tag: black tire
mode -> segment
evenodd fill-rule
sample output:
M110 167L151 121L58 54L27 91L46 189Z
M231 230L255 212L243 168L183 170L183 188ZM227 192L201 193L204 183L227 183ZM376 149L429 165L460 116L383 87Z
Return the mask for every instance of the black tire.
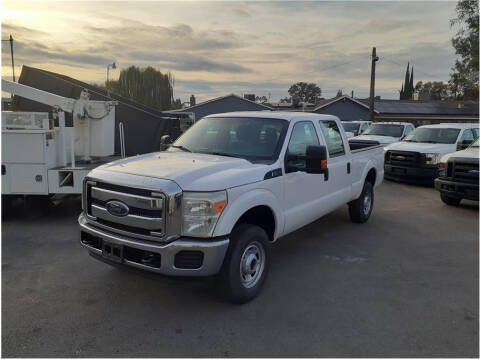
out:
M230 242L220 274L221 285L224 294L232 303L242 304L251 300L257 296L260 292L268 272L270 251L270 243L267 234L262 228L255 225L247 224L240 224L233 230L230 238ZM248 274L246 271L252 271L258 266L256 271ZM241 266L242 261L246 266ZM241 267L247 270L242 271ZM248 281L249 277L252 280Z
M460 204L461 200L461 198L451 197L447 195L444 193L440 193L441 200L446 204L452 206L457 206Z
M349 208L349 213L351 221L357 223L365 223L369 218L373 209L374 199L374 195L373 186L370 182L366 181L362 190L362 192L359 198L353 201L348 204ZM371 202L367 205L367 201Z

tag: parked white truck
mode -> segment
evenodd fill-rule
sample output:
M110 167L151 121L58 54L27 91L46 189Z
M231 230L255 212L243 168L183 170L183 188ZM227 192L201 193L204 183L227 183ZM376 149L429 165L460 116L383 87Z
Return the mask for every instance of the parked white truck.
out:
M479 201L479 145L479 137L466 149L462 150L445 155L440 159L439 168L439 176L434 180L435 187L440 193L441 200L447 205L458 206L462 199L466 199L475 201Z
M349 141L354 142L369 142L367 141L377 142L383 145L387 145L399 141L413 131L415 128L412 123L402 122L374 122L360 135L351 138Z
M438 176L438 165L440 160L443 155L454 152L458 149L462 149L468 147L478 136L478 124L446 123L442 124L428 125L417 127L414 132L405 137L401 142L394 143L386 147L385 160L385 178L402 181L427 182L432 183L434 179Z
M350 148L339 119L333 116L290 112L262 112L234 112L207 116L196 123L165 151L123 159L97 168L90 173L84 183L83 211L79 218L82 245L86 247L92 256L110 263L120 263L141 269L174 276L201 276L218 275L227 295L235 302L245 302L258 295L267 274L271 243L343 205L348 204L351 220L360 223L367 221L373 209L374 190L383 180L384 147L367 145Z

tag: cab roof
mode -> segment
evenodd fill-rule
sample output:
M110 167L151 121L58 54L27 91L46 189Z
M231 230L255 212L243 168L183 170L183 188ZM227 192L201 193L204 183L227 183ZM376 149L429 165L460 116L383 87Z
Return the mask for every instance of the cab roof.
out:
M254 118L277 119L285 120L289 121L302 119L307 120L316 120L339 119L335 116L322 114L318 114L305 112L283 111L267 111L247 111L231 112L214 114L206 116L206 118L222 118L226 117L247 118Z

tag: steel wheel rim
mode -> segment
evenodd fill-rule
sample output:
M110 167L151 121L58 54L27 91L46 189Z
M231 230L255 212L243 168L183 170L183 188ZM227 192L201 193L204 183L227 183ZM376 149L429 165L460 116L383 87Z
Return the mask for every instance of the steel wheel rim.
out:
M256 285L260 279L263 273L265 265L265 252L263 246L258 242L251 242L245 249L242 255L240 262L240 278L242 285L246 288L250 288Z
M366 215L368 215L370 211L372 202L371 192L367 192L364 197L363 204L363 208L365 216Z

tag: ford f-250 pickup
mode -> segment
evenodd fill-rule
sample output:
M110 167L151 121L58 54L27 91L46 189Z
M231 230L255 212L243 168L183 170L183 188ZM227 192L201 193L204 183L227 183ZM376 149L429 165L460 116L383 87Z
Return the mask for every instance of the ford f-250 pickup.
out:
M233 302L242 303L256 297L264 283L269 265L270 245L279 238L311 222L343 205L348 204L351 220L358 223L366 222L373 210L374 190L383 180L384 147L362 144L350 147L339 119L333 116L290 112L262 112L234 112L207 116L193 125L165 151L122 159L94 169L85 180L82 201L84 210L78 219L81 231L81 244L86 247L92 256L108 263L118 263L171 276L204 276L217 275L226 294Z

